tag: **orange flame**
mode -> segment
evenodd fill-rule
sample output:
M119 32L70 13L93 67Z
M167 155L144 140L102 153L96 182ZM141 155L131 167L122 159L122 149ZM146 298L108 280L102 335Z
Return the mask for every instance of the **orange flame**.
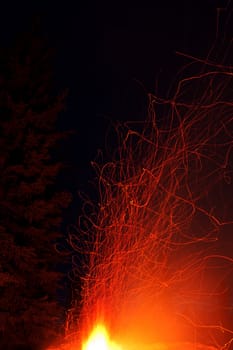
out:
M94 328L90 336L87 341L83 344L82 349L83 350L123 350L121 347L111 340L110 339L109 335L105 327L101 324L97 324Z
M79 220L79 231L70 232L70 244L80 260L74 260L74 277L78 276L78 291L82 282L81 294L74 295L73 305L68 314L66 331L76 349L89 350L206 350L229 349L233 342L233 321L231 300L233 291L232 278L232 235L233 221L232 212L233 116L233 79L232 68L225 65L226 53L219 65L210 54L204 62L191 56L193 69L179 80L167 100L149 94L148 118L141 123L126 123L116 128L119 139L118 151L108 163L92 163L98 177L98 204L84 197L83 215ZM98 324L97 320L105 320Z

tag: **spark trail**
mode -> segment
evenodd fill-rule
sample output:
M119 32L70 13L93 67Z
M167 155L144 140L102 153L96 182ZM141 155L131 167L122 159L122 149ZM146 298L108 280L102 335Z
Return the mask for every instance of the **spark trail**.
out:
M105 325L114 340L126 350L131 349L170 349L177 344L186 344L185 349L213 349L228 349L227 345L232 342L233 330L225 319L226 310L232 308L225 301L232 286L227 283L233 260L218 251L218 239L232 223L230 216L229 203L221 203L220 199L230 188L232 166L233 124L233 104L229 93L232 82L232 72L226 67L217 70L207 65L200 74L181 80L172 99L164 100L149 95L148 119L143 123L127 124L116 127L119 143L118 151L112 161L105 164L93 164L98 175L99 202L97 208L90 202L86 202L83 219L88 228L77 235L69 237L75 250L88 257L82 288L82 304L77 327L77 338L84 343L94 327L100 323ZM158 117L157 109L165 114Z
M233 265L231 230L233 223L232 211L233 117L233 69L223 62L217 64L209 58L204 61L192 58L190 74L186 71L169 98L162 99L152 95L148 96L148 118L141 123L117 124L118 146L110 161L105 163L93 163L98 179L99 202L86 200L78 232L70 234L70 243L79 258L74 265L74 275L82 277L81 302L77 308L77 297L68 315L67 330L67 342L60 349L79 350L140 350L229 350L233 343L232 297L233 293L232 277Z

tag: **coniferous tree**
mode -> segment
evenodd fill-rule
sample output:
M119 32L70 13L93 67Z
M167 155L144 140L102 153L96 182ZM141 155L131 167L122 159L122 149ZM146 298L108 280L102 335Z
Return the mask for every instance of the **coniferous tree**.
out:
M51 54L37 35L30 35L22 40L4 55L1 63L0 82L0 128L1 132L0 141L0 254L0 349L43 349L59 332L58 322L62 312L61 307L56 300L56 295L61 277L57 267L62 258L55 248L55 243L61 235L62 210L67 207L70 201L70 194L66 192L59 192L56 188L56 179L63 165L57 161L52 153L64 134L54 131L58 115L64 106L64 94L57 97L52 88L51 65Z

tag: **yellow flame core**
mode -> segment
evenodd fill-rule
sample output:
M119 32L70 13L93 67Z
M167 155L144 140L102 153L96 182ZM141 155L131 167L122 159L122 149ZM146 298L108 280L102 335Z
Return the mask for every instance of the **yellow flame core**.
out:
M121 347L114 342L110 340L108 333L106 329L102 324L98 324L93 330L90 336L87 341L83 344L82 349L83 350L123 350Z

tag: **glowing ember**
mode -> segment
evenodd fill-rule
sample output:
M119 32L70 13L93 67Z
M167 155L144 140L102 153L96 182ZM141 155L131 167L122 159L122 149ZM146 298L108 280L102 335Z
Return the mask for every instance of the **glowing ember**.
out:
M231 184L229 176L231 172L233 141L233 101L227 90L223 89L224 83L227 88L232 81L232 74L227 71L221 72L212 71L207 65L204 73L179 82L175 95L168 101L163 101L154 96L150 96L148 119L141 125L127 125L117 130L119 138L118 155L111 162L104 164L94 164L98 179L99 201L97 206L89 201L85 203L83 218L78 233L69 235L71 244L81 259L74 267L83 266L82 283L82 304L77 318L69 322L79 339L88 339L86 333L93 328L97 319L103 319L113 338L126 350L130 349L138 350L139 344L204 343L213 347L217 344L225 345L232 341L233 332L230 318L226 319L231 286L227 280L230 276L225 271L231 271L233 259L223 253L216 242L221 241L230 228L233 222L230 209L231 198L219 205L222 195L227 197ZM109 340L106 333L96 329L82 350L109 349L120 349ZM158 121L157 110L163 104L167 114L166 118ZM197 91L194 101L188 99L187 91ZM221 96L219 90L219 79L221 79ZM211 94L206 94L210 86ZM158 346L147 347L152 350Z
M143 123L127 124L116 128L119 141L117 154L110 162L103 164L93 163L98 179L98 204L86 199L78 231L70 232L70 244L77 253L77 262L74 258L74 280L78 275L77 291L80 287L80 275L82 287L68 315L67 332L76 348L84 350L202 350L229 349L233 342L232 295L233 291L232 278L232 233L233 219L232 215L233 113L233 80L232 67L225 66L223 62L219 65L207 60L203 61L192 59L198 69L179 81L172 95L165 100L149 94L148 118ZM104 320L103 324L96 325L96 320ZM76 301L82 299L79 306Z
M122 350L122 348L109 339L109 336L106 329L103 325L100 324L95 327L86 343L85 342L81 350Z

